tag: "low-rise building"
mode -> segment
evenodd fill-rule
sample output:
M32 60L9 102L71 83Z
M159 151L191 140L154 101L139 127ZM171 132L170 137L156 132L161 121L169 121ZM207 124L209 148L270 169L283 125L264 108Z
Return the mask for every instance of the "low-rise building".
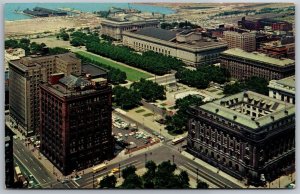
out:
M216 41L206 37L203 37L200 32L190 30L179 32L161 29L159 28L144 28L139 30L133 31L123 32L123 44L136 50L137 51L145 52L146 51L152 51L176 58L181 60L188 65L196 67L200 65L217 63L219 58L219 53L227 49L227 44L225 43Z
M158 19L148 18L144 18L140 16L124 15L123 16L107 18L102 20L101 23L102 28L101 29L101 33L105 35L109 36L117 40L122 40L122 36L125 31L141 29L147 27L156 27L160 24Z
M272 80L270 81L268 86L269 90L269 97L271 97L285 102L295 104L295 76L291 76L280 80Z
M268 182L283 174L293 172L295 163L295 106L292 104L288 104L276 99L249 91L233 95L205 104L199 107L191 107L188 111L189 115L187 145L188 151L195 156L209 163L219 169L241 180L246 179L250 184L259 185L264 183L261 177L265 177Z
M295 61L290 59L283 58L279 59L270 57L265 54L257 52L252 52L252 53L244 51L238 48L234 48L225 51L220 54L221 67L227 69L230 73L231 77L240 80L245 80L253 76L261 77L267 80L277 79L281 79L295 74Z

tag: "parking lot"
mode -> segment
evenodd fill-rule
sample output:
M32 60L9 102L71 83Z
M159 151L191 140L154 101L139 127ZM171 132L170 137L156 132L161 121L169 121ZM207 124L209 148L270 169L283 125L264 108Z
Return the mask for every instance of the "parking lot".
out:
M126 147L131 149L147 145L147 144L152 143L158 140L158 139L163 140L164 138L158 135L160 134L157 133L153 134L149 134L149 133L137 128L135 125L128 123L124 121L119 118L113 118L113 134L115 138L117 146L118 147L116 148L121 147L125 148Z

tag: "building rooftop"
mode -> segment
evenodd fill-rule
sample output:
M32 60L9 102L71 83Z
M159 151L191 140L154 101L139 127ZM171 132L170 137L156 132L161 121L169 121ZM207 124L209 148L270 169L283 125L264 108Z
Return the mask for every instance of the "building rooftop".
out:
M177 32L168 30L161 29L161 28L148 27L139 30L135 32L137 34L146 36L163 40L168 41L172 40L172 39L176 38L176 36Z
M92 78L101 77L106 77L107 73L108 70L105 69L100 67L93 64L82 64L82 73L87 74L89 74Z
M295 94L295 76L291 76L280 80L271 80L269 83L268 87L271 88L283 91L288 93Z
M276 82L283 85L295 88L295 75L293 76L287 77L280 80L277 80Z
M250 91L246 91L248 92L243 92L220 99L200 106L200 108L207 111L222 117L228 120L233 121L240 124L252 129L256 129L280 119L286 117L286 116L295 114L295 107L293 104L289 104L279 100ZM245 111L246 107L249 108L258 109L259 115L254 116Z
M173 47L190 50L194 52L198 52L210 49L223 48L227 47L227 44L223 42L217 42L207 38L202 37L202 39L197 40L189 42L178 42L176 39L176 35L182 32L166 30L159 28L150 27L146 27L137 31L131 31L123 32L123 35L128 36L145 39L160 44ZM193 32L188 32L191 33Z
M265 54L256 52L247 52L241 49L237 48L231 48L233 49L229 49L223 52L223 54L231 55L245 59L266 63L271 65L282 66L294 65L295 63L295 61L290 59L279 59L270 57Z
M48 59L53 60L56 58L58 58L65 61L72 62L77 62L81 60L75 57L77 56L73 53L69 53L71 52L67 53L55 55L38 56L32 57L34 56L23 57L20 59L16 60L12 60L8 63L14 64L13 65L23 71L27 71L35 68L40 67L43 65L38 61L41 59Z
M68 87L66 88L71 88L84 87L91 84L89 81L84 79L80 77L76 77L72 75L67 75L69 76L66 76L60 79L59 82L65 85L66 86Z

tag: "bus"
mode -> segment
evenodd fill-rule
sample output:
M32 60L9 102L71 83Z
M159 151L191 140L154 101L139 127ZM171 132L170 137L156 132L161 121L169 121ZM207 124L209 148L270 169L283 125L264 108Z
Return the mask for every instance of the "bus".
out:
M95 173L96 173L107 168L107 165L103 163L104 164L101 164L97 166L93 167L93 169L92 169L94 174Z
M174 145L184 141L185 139L185 137L179 137L172 140L172 145Z
M21 170L20 170L19 166L16 166L15 168L15 172L18 178L20 178L20 176L22 176Z

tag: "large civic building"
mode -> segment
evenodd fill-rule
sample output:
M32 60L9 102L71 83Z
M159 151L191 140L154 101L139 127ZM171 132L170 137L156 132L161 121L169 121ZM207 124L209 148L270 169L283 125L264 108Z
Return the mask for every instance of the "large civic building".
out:
M247 180L249 184L259 185L263 183L263 176L268 181L272 180L282 174L293 172L295 163L295 106L272 98L249 91L246 91L211 102L198 107L191 107L188 111L190 119L188 125L187 149L192 154L235 177L241 180Z
M107 80L103 78L88 79L87 77L78 77L71 75L66 76L62 73L52 74L48 83L40 84L40 138L41 144L40 151L65 175L69 175L75 170L81 170L103 162L105 160L110 159L113 155L112 120L112 101L111 103L112 90L111 85L107 83Z
M255 76L263 78L267 80L277 79L281 79L295 74L295 61L290 59L280 58L282 59L273 58L261 53L255 52L250 53L238 48L234 48L225 51L220 54L221 67L222 67L228 70L233 78L240 80L244 80L249 78Z
M123 32L131 30L135 30L140 29L147 27L156 27L160 24L158 19L148 18L144 18L139 16L135 16L127 15L126 16L120 17L113 17L105 19L104 18L101 22L102 29L101 27L101 33L105 35L109 36L117 40L121 40L122 38Z
M224 39L228 44L228 48L239 48L249 52L255 51L256 49L256 34L251 32L244 32L242 33L234 31L223 31Z
M269 90L269 97L271 97L285 102L295 104L295 76L291 76L280 80L272 80L270 81L268 86Z
M9 106L11 122L13 122L13 124L23 135L28 136L35 135L35 133L39 128L39 84L42 82L47 82L49 76L53 73L62 72L67 75L74 74L81 74L81 63L80 59L76 58L75 54L71 53L67 53L65 54L55 55L39 57L24 57L20 59L16 60L9 61L9 73L10 77L9 90Z
M123 35L123 44L136 50L141 52L148 51L152 51L180 59L188 65L193 66L197 66L207 64L213 64L218 62L219 57L219 53L227 49L227 44L222 42L217 42L213 40L206 37L203 37L201 33L199 32L188 30L180 32L173 31L156 28L144 28L139 30L124 32Z

